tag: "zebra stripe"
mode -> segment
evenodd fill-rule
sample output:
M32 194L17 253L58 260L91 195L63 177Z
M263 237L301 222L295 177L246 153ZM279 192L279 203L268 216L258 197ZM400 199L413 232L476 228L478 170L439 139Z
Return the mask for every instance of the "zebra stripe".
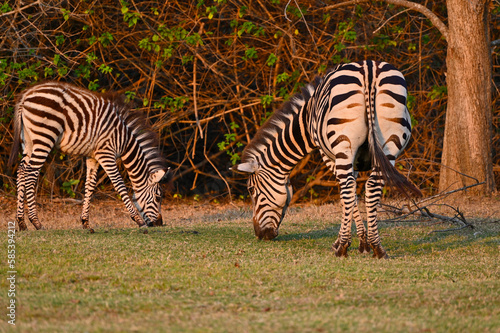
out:
M273 114L243 151L242 162L232 170L249 174L248 187L253 203L253 222L256 235L261 239L272 239L278 235L278 230L291 197L291 188L289 184L289 175L294 166L314 148L318 148L323 159L339 181L343 214L339 235L333 247L337 256L347 256L347 250L351 243L351 222L355 220L361 252L368 252L370 248L374 250L374 257L383 258L387 256L381 244L377 223L377 206L380 201L384 184L388 183L407 195L421 195L420 191L394 168L395 159L407 145L411 134L411 118L406 106L407 86L403 75L393 66L386 62L367 61L339 65L321 78L317 78ZM366 184L367 230L365 228L359 212L356 193L356 181L357 171L372 171Z
M114 94L99 94L69 84L54 82L49 82L36 85L24 91L18 98L16 103L14 123L14 143L9 160L9 165L13 165L18 157L20 143L23 148L22 157L18 169L17 185L18 197L16 218L20 231L27 228L24 219L24 205L26 200L28 208L28 218L37 229L42 228L35 206L35 191L39 173L51 150L55 147L65 154L86 156L86 173L85 194L81 219L84 228L89 228L89 203L96 186L98 166L102 166L122 199L132 218L139 226L161 225L161 187L159 183L168 177L168 170L165 160L159 155L155 135L146 127L142 117L137 113L132 112L125 104L122 97ZM120 157L128 173L135 194L131 199L115 162Z

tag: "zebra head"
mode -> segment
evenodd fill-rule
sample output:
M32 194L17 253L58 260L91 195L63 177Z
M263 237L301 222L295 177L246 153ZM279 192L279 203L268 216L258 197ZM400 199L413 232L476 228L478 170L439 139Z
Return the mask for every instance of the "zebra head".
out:
M163 223L161 212L161 204L163 192L161 186L162 183L168 182L170 175L169 169L165 170L159 170L150 172L146 184L142 188L135 191L132 200L142 218L145 222L147 226L161 226Z
M252 160L235 166L231 169L237 172L249 174L247 186L253 205L253 223L256 236L260 239L270 240L275 238L278 234L279 227L285 215L288 206L292 197L292 187L291 187L288 174L284 175L278 175L261 167L257 161Z

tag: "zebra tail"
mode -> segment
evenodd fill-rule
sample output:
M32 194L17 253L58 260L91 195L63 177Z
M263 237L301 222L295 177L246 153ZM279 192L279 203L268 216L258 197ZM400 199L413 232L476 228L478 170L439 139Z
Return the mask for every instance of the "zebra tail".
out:
M21 142L20 143L21 139L22 117L21 112L19 109L19 103L16 103L14 117L14 135L13 139L14 139L9 158L7 165L8 168L10 168L14 165L18 158L19 150Z
M373 103L372 98L370 98L368 110L372 114L369 118L369 139L370 152L373 166L377 166L379 167L386 184L395 188L402 194L409 198L412 196L421 197L422 195L421 191L410 181L403 175L397 171L383 151L377 136L375 123L376 117L375 103Z
M381 172L386 184L395 188L401 193L409 198L412 196L419 197L423 196L422 195L421 191L410 181L395 168L384 153L377 141L371 148L372 159L375 165L379 166Z

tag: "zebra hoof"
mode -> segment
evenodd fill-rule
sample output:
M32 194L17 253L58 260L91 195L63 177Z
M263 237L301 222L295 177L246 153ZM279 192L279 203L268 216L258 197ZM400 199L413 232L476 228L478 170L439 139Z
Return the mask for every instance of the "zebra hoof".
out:
M84 229L89 229L89 221L86 219L81 219L82 227Z
M18 225L19 231L24 231L28 229L26 223L24 222L19 222L18 220Z
M367 242L360 242L359 248L358 249L361 254L368 253L372 250L371 249Z
M332 247L336 257L348 257L347 252L349 246L346 244L343 245L339 243L340 244L334 244Z
M373 253L373 258L384 259L389 259L389 257L386 252L381 246L376 246L378 247L373 247L374 255Z

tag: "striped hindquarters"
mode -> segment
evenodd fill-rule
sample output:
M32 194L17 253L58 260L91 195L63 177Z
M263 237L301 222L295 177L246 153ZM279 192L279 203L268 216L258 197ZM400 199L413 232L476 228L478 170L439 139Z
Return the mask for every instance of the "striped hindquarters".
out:
M314 101L309 107L310 119L309 128L316 144L320 147L327 157L335 162L335 167L337 178L344 178L351 169L365 171L377 166L381 169L383 177L388 183L404 193L420 194L419 190L393 167L396 158L406 146L410 138L411 132L411 118L406 106L407 86L403 75L393 66L387 63L367 60L362 62L345 64L328 73L323 82L316 90L314 96Z

